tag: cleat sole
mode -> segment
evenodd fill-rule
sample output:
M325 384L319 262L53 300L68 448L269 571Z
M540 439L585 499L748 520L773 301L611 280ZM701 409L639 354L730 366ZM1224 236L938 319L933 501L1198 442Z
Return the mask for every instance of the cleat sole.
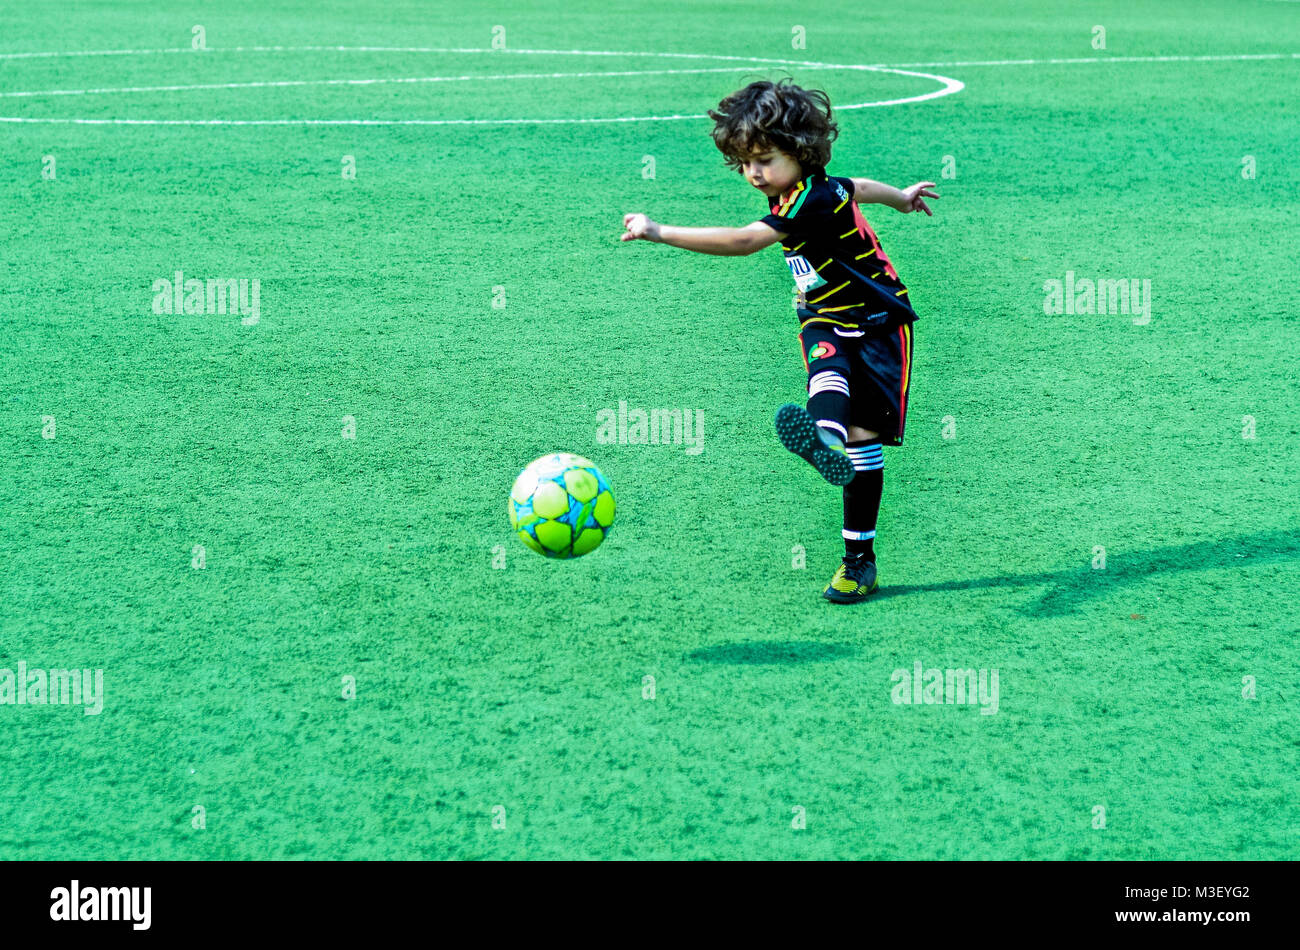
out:
M826 447L819 436L817 425L805 408L792 404L785 404L778 409L775 422L778 437L785 448L811 464L826 481L841 487L852 481L856 474L852 461L845 455Z

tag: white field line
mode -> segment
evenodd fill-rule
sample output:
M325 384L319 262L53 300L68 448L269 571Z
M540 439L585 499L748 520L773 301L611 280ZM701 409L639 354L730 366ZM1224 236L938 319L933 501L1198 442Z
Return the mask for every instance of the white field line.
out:
M731 72L753 70L753 64L747 66L730 66L709 68L541 73L479 74L401 78L385 77L377 78L262 81L177 85L95 88L85 89L0 92L0 98L87 95L231 89L342 85L411 84L444 82L621 77ZM809 68L858 69L862 67L834 64L819 64Z
M925 101L961 91L965 84L949 77L910 71L914 68L979 67L1116 63L1209 62L1300 59L1300 53L1227 54L1188 56L1087 57L1059 59L990 60L900 64L838 64L720 54L571 50L495 50L479 48L308 46L253 46L197 50L178 48L173 49L0 53L0 60L54 57L240 52L314 52L453 53L675 58L738 62L746 65L721 68L606 72L510 74L347 80L294 80L235 83L66 90L24 91L0 93L0 98L322 85L358 85L508 79L587 78L606 76L658 75L736 71L766 65L784 65L820 69L841 69L886 72L938 81L942 88L918 96L837 106L840 111ZM579 124L678 120L707 118L705 114L676 114L672 115L565 119L275 119L253 120L211 119L113 119L0 117L0 122L23 123L114 125L308 125L329 126Z
M1255 54L1229 54L1178 56L1171 55L1161 56L1088 57L1008 60L962 61L889 64L899 68L989 67L1032 65L1061 65L1123 63L1223 62L1242 61L1300 59L1300 52L1287 53L1278 52ZM1300 0L1288 0L1288 2L1300 2Z
M832 68L892 73L931 80L940 84L940 89L915 96L837 106L840 111L920 102L961 91L965 86L960 81L946 77L883 66L848 64L837 64L728 55L647 52L527 50L497 51L487 49L343 47L236 47L226 51L309 51L436 52L491 53L508 52L538 55L590 55L616 57L635 56L722 60L747 64L733 69L747 69L770 64L796 65L806 68ZM662 121L708 118L705 114L562 119L271 119L260 120L214 119L120 119L0 117L0 123L19 123L105 125L168 125L251 126L274 125L349 126L403 126L555 124L588 124L618 122ZM349 84L353 81L290 81L273 82L267 85L318 83ZM51 90L43 95L92 94L87 90ZM220 84L214 88L239 88L241 84ZM0 54L24 57L59 54ZM91 55L99 53L112 55L114 51L88 51ZM444 81L439 77L426 77L425 81ZM491 74L469 78L492 79ZM191 51L211 54L217 50ZM132 51L143 56L148 51ZM140 86L138 91L149 91Z
M429 77L258 81L200 84L95 88L83 89L0 92L0 98L85 95L313 86L349 85L411 84L462 81L589 78L716 73L750 70L754 64L742 66L682 69L494 74L474 74ZM894 68L980 67L1022 65L1065 65L1097 63L1169 62L1258 60L1300 58L1300 53L1274 53L1184 57L1094 57L1065 59L977 61L859 65L853 64L799 63L806 68L831 69L883 70Z

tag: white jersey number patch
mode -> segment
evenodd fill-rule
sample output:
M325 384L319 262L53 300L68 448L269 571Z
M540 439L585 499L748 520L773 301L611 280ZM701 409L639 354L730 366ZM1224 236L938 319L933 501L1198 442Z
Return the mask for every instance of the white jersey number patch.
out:
M785 259L792 273L797 287L800 292L805 292L826 285L827 281L822 278L804 256L800 255L787 255Z

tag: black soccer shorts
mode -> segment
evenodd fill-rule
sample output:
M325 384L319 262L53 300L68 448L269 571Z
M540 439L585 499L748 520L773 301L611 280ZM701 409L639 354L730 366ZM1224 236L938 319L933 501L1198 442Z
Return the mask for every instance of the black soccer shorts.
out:
M849 424L878 432L883 445L900 446L903 442L912 360L912 325L905 324L884 332L869 331L863 336L844 336L854 331L835 327L825 322L805 321L799 335L803 351L804 365L809 377L826 370L835 369L848 379L850 398Z

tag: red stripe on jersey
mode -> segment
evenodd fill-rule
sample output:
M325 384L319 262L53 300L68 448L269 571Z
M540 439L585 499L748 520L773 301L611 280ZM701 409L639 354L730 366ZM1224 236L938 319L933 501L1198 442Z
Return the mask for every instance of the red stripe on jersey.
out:
M875 250L877 258L882 262L884 270L893 280L899 280L898 274L884 252L876 236L864 218L857 202L852 202L854 219L860 235L865 239L870 240Z

